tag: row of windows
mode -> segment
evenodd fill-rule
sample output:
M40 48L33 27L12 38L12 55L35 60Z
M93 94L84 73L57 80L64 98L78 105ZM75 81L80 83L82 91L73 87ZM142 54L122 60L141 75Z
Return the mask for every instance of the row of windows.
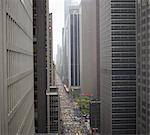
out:
M135 9L113 9L112 8L111 13L135 13ZM121 0L121 1L122 1L123 0Z
M134 75L132 75L128 76L130 75L124 76L120 76L116 75L118 76L112 76L112 80L136 80L136 76Z
M132 58L128 59L112 59L112 63L136 63L136 59L130 59Z
M120 135L131 134L135 135L136 134L136 130L135 129L121 130L114 130L114 128L112 131L112 135Z
M132 80L136 80L136 77L134 76L114 76L113 75L112 80L129 80L127 81Z
M130 41L120 42L116 42L112 41L112 46L136 46L136 42L134 41ZM115 32L119 32L117 31L112 31ZM129 32L130 32L130 31L129 30Z
M127 37L123 37L117 36L118 37L114 36L116 37L112 37L112 41L135 41L136 40L135 36L133 37L129 37L125 36Z
M131 97L131 96L135 97L136 95L135 91L133 94L133 92L131 93L112 93L112 97Z
M120 3L122 4L111 4L111 8L135 8L135 4L124 4Z
M129 25L126 26L122 25L124 26L117 25L119 26L112 26L112 30L135 30L137 28L134 26L127 26ZM123 18L122 17L122 19L123 19Z
M136 53L114 53L113 52L112 57L136 57Z
M136 64L122 64L118 63L120 64L114 64L113 63L112 68L136 68Z
M127 36L132 35L136 35L136 32L134 31L112 31L112 35L129 35Z
M117 104L112 104L113 109L114 108L127 107L135 107L136 105L136 103L121 103ZM126 92L126 94L127 94L127 93Z
M136 48L112 48L112 52L136 52Z
M112 98L112 102L136 102L136 98Z
M135 20L118 20L114 19L116 20L112 20L111 23L114 24L135 24Z
M132 125L133 124L129 125L130 124L126 125L112 125L112 129L136 129L136 127L135 123Z
M136 91L136 86L130 86L132 87L126 86L122 86L124 87L112 87L112 91Z
M111 2L126 2L131 3L129 2L133 3L136 1L134 0L111 0Z
M135 14L130 15L132 14L120 14L116 13L118 14L113 14L111 15L111 19L135 19Z
M119 123L124 124L132 124L130 123L135 124L136 122L136 120L134 119L129 119L125 120L112 120L112 124L121 124Z
M129 118L127 119L132 118L136 118L136 114L134 112L133 114L131 113L127 114L114 114L113 113L112 118Z
M112 70L112 75L135 75L136 74L136 70Z
M136 82L135 81L133 82L112 82L112 86L136 86Z

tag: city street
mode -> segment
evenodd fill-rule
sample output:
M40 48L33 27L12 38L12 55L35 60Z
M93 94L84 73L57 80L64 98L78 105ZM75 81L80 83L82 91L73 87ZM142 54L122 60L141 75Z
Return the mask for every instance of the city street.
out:
M89 132L87 128L87 123L85 123L85 122L81 115L78 115L80 114L76 112L76 111L78 107L75 102L73 102L71 98L70 98L68 94L65 90L62 83L61 82L61 81L57 75L56 82L59 89L60 100L61 116L62 121L63 125L62 130L62 134L67 135L65 134L72 135L85 135L90 134L87 132Z

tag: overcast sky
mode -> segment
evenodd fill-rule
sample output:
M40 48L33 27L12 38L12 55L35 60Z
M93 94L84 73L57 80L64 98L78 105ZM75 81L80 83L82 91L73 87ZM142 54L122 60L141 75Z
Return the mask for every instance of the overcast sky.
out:
M49 0L49 12L52 13L53 13L53 57L55 62L56 62L57 46L60 45L61 47L62 43L62 29L64 26L64 0ZM81 0L72 0L72 1L80 3Z
M61 47L62 41L62 29L64 25L64 0L49 0L49 12L52 13L53 13L53 53L54 59L56 62L57 47L58 43Z

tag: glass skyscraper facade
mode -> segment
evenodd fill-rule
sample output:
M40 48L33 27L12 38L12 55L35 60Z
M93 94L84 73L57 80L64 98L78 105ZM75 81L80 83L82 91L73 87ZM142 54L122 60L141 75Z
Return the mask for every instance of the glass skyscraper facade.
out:
M76 7L72 6L71 8L70 6L69 14L70 12L69 16L69 20L70 24L69 29L70 36L68 37L70 37L69 42L69 57L70 55L69 60L69 86L80 86L80 40L79 35L80 37L79 30L79 11L78 7Z
M101 80L100 78L101 84L101 89L100 87L101 93L101 128L102 134L113 134L117 135L126 134L136 134L136 6L136 0L100 0L100 68Z

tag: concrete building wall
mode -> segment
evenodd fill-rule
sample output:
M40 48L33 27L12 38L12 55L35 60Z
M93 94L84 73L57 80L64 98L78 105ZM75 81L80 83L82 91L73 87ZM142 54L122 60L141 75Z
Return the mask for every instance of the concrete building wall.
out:
M146 1L140 0L137 3L137 134L141 134L148 135L150 134L150 82L149 84L150 79L149 74L150 76L150 69L149 65L150 61L149 62L150 46L150 35L149 37L150 31L150 18L149 20L150 12L150 0L144 0Z
M0 117L0 134L34 134L34 106L33 95L34 91L33 84L33 39L32 32L33 28L32 23L33 19L32 18L32 2L29 0L23 1L19 1L15 0L11 1L1 0L0 3L0 27L1 31L0 38L0 77L0 102L1 106Z
M8 115L7 108L7 82L6 84L7 80L7 77L6 72L7 74L6 67L6 62L5 64L6 60L6 35L5 37L6 31L6 24L5 20L6 16L6 11L5 7L4 0L0 0L0 31L1 29L0 38L0 107L1 105L0 114L0 134L4 134L4 133L8 134L8 120L7 113Z
M83 0L81 1L80 10L80 75L81 89L81 93L91 93L96 99L97 91L97 63L96 52L97 54L96 48L97 50L96 39L96 0Z

